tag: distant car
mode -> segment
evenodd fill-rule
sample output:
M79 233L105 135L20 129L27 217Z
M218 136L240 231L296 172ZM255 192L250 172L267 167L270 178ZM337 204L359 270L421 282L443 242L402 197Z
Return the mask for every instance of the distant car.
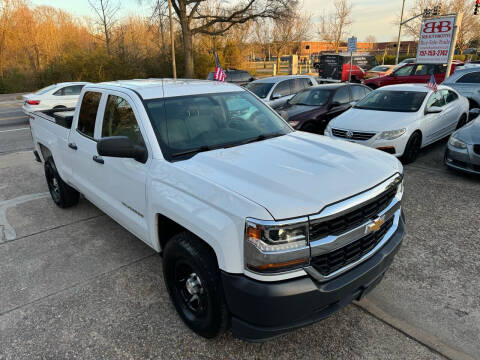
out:
M447 136L467 123L469 110L468 100L452 89L442 85L437 86L439 91L435 92L423 85L415 84L389 86L373 91L351 109L330 122L324 134L332 138L355 142L387 152L397 157L402 157L405 164L415 161L421 148Z
M480 67L474 67L465 69L458 70L443 82L443 84L451 87L457 91L462 95L469 99L470 104L470 108L480 108Z
M390 85L414 83L427 83L433 74L438 84L442 83L445 78L445 74L447 68L446 64L406 64L394 70L390 75L373 78L364 81L364 84L374 89L381 87ZM457 65L462 64L457 62L452 64L451 74L454 73Z
M242 86L244 86L250 82L255 80L255 79L251 74L244 70L231 69L228 69L224 70L226 74L226 81L230 83L236 84ZM213 80L214 78L214 72L210 72L207 77L207 80Z
M315 133L323 133L329 121L349 109L355 102L359 101L372 91L370 88L359 84L347 84L331 84L321 85L303 90L296 95L283 106L276 110L287 120L291 126L298 130Z
M309 75L287 75L285 76L276 76L259 79L252 82L245 86L248 90L252 92L273 108L277 108L283 105L296 94L302 90L309 87L318 85L318 84L314 77Z
M389 75L394 70L396 66L394 65L378 65L365 73L365 79L369 79L374 77L383 76Z
M42 111L52 109L62 109L75 107L82 89L88 82L65 82L48 86L33 93L28 94L21 96L24 103L22 107L23 112L28 115L34 111Z
M462 127L452 134L448 142L445 154L445 164L451 168L480 175L480 118L478 118Z

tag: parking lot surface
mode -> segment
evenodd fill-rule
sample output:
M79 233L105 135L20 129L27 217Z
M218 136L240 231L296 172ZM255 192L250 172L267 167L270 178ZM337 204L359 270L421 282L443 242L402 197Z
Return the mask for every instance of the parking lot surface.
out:
M396 259L381 284L362 301L351 305L324 321L261 344L248 343L234 338L228 333L215 340L205 340L193 334L181 321L170 302L163 282L161 257L82 197L77 207L65 210L57 208L49 197L41 164L35 162L31 151L19 151L32 146L26 137L20 145L13 135L19 132L0 132L0 148L6 140L10 145L0 150L0 359L50 358L115 359L121 358L222 359L290 359L294 358L361 359L365 358L414 359L480 359L480 309L479 294L480 215L479 178L447 171L442 162L445 141L427 148L415 164L405 167L406 185L404 207L407 219L408 234Z

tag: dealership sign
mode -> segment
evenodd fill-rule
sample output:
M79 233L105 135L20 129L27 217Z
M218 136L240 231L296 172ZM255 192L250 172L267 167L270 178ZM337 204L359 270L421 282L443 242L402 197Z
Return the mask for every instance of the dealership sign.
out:
M447 63L449 58L449 53L451 48L451 44L454 40L454 31L456 19L456 16L449 16L445 17L442 17L430 19L424 19L422 23L417 53L417 63Z

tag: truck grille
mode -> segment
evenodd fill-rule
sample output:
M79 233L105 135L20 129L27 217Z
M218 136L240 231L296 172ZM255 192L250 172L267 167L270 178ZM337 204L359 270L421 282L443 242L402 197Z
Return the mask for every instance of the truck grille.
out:
M393 217L385 223L379 230L349 244L332 252L311 258L311 264L318 272L324 276L327 276L336 271L358 260L371 251L382 239L393 224L394 219Z
M334 129L332 129L332 134L336 137L344 138L348 139L357 140L361 140L365 141L371 139L375 134L376 133L364 132L355 132L357 131L350 132L346 130Z
M330 235L339 235L355 228L377 217L379 213L383 211L391 202L395 196L398 188L398 184L386 190L378 196L365 203L360 207L344 214L329 220L316 222L312 222L310 226L310 239L314 241Z
M474 152L479 155L480 155L480 144L475 144L473 147Z

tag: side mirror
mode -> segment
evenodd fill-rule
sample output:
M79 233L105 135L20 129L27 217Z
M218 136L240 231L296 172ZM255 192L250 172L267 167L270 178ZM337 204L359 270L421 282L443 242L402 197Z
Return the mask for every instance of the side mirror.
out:
M271 97L271 100L275 100L280 98L282 97L281 94L277 93L273 93Z
M147 162L147 151L145 147L141 146L133 145L129 138L125 136L112 136L100 139L97 143L97 151L100 156L112 157L125 158L131 158L143 163Z
M435 106L431 106L431 107L427 109L426 113L429 114L433 114L440 113L444 110L440 107Z

